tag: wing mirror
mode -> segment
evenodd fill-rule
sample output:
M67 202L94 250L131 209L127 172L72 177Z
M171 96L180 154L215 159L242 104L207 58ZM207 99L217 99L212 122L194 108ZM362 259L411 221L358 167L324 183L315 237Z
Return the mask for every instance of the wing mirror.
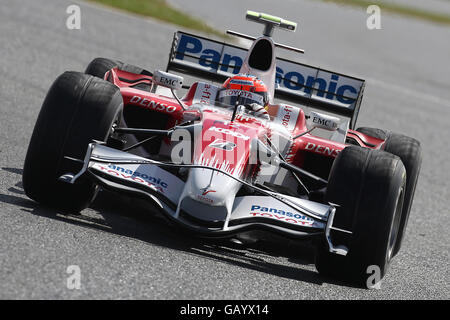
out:
M183 81L183 77L173 74L161 71L162 70L155 70L153 74L153 80L156 85L160 85L166 87L167 87L173 90L178 90L182 88Z
M335 131L337 130L339 125L340 119L336 117L311 111L310 114L310 120L312 128L319 128L331 131Z

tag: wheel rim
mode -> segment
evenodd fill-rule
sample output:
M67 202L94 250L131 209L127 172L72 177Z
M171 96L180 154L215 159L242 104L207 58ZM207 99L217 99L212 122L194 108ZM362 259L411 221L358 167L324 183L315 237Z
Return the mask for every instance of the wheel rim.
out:
M120 125L122 114L122 109L119 109L116 115L115 116L110 128L105 139L105 141L108 141L109 138L114 138L116 134L114 132L113 128L114 128Z

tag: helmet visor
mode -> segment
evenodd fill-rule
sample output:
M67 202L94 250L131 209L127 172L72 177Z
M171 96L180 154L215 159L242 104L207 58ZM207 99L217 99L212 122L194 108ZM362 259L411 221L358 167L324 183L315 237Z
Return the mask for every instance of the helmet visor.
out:
M241 105L248 105L254 103L256 103L262 106L265 106L266 97L264 92L251 92L243 90L231 89L224 89L219 92L217 100L221 103L226 105L235 106L236 104Z

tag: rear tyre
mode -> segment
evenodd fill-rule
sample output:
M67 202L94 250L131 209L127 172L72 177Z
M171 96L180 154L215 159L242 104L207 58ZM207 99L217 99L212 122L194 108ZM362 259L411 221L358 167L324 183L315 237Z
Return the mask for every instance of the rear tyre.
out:
M85 71L85 73L98 77L102 79L104 78L105 73L113 68L117 67L122 70L132 73L145 75L152 76L152 73L146 70L136 66L124 63L120 61L103 58L96 58L90 62Z
M373 128L362 127L356 130L362 133L386 141L384 145L384 151L388 152L397 156L401 159L406 169L407 177L405 194L405 198L400 225L399 234L397 238L397 242L394 249L394 256L399 252L405 234L414 196L422 161L421 148L420 142L410 137L385 130Z
M71 212L77 212L87 207L94 197L96 193L95 185L82 177L73 185L57 180L60 176L66 173L78 173L83 165L73 160L68 160L65 156L80 159L84 159L88 144L94 139L104 141L108 138L113 122L117 119L122 108L122 97L118 88L109 82L86 74L75 72L66 72L57 78L47 94L36 122L25 159L23 175L23 184L26 195L37 202Z
M366 284L368 267L372 265L378 266L380 273L380 279L385 275L392 257L400 222L406 176L405 168L398 157L383 151L350 146L342 150L335 160L330 173L326 196L326 201L339 205L334 218L333 227L350 231L352 234L334 230L330 231L333 245L344 245L350 250L346 256L337 255L329 252L328 245L324 243L318 247L315 264L319 273L343 280L349 281L362 286Z

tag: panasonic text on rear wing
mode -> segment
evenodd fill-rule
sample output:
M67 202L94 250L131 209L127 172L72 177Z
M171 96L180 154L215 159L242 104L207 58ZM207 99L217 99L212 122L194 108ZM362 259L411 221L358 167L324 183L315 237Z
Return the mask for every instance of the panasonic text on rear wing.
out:
M365 82L364 80L281 58L276 58L276 84L275 97L280 99L302 104L307 106L324 110L351 118L350 127L354 127L361 103ZM174 35L167 71L171 70L184 73L188 73L218 82L223 81L234 74L238 74L247 54L247 49L178 31Z

